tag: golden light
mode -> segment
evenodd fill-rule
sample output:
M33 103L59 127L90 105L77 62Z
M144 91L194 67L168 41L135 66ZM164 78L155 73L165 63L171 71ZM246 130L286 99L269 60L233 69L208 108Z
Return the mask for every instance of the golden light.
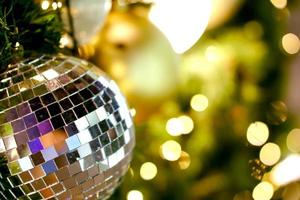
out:
M49 8L50 4L48 0L44 0L43 2L42 0L41 7L43 10L47 10Z
M220 56L220 52L219 50L216 46L212 45L210 46L208 46L205 51L205 56L208 61L213 62L214 62L218 60Z
M72 47L73 43L72 45L72 38L67 34L66 34L62 35L62 37L60 38L60 42L58 43L60 43L59 47L61 48L68 47Z
M151 162L147 162L143 164L140 169L140 175L142 178L142 179L146 180L150 180L154 178L157 174L157 168L155 164Z
M131 44L135 42L140 36L139 34L140 34L137 28L137 27L134 26L134 24L124 21L123 23L115 24L117 25L113 26L109 29L108 28L107 38L108 36L108 41L115 43L119 42L121 40L127 44Z
M166 141L163 145L162 143L161 149L163 158L169 161L175 161L179 159L181 154L181 148L180 144L175 141L171 140L168 141Z
M186 152L183 151L182 150L181 155L178 161L178 166L179 164L180 169L184 170L188 168L190 166L191 162L190 155Z
M206 110L206 109L208 106L209 102L207 97L201 94L198 94L193 96L190 102L191 107L196 111L202 111Z
M134 108L130 109L130 113L133 118L136 114L136 110L137 109Z
M172 136L178 136L182 134L188 134L192 131L194 127L194 123L192 119L189 116L183 115L177 118L172 118L167 121L166 126L166 131Z
M60 8L62 7L62 3L61 2L57 2L57 7Z
M274 189L272 184L268 182L262 182L258 184L254 189L252 193L252 196L254 200L270 200L272 197L274 193Z
M166 124L166 131L172 136L177 136L181 135L181 133L183 129L181 121L177 118L172 118L168 120Z
M55 10L58 8L57 2L53 2L52 5L52 9Z
M282 44L283 48L287 53L291 54L295 54L299 52L300 46L300 41L298 37L295 34L291 33L287 33L289 34L284 35L282 39Z
M287 0L270 0L271 2L276 8L281 9L285 8L287 5Z
M271 176L270 176L273 183L279 186L288 184L289 183L300 179L300 155L296 154L291 154L293 155L290 155L274 167L271 172Z
M20 47L20 43L18 42L15 43L15 48L16 48Z
M277 144L271 143L267 143L261 148L259 156L261 161L266 165L269 166L271 166L275 164L279 161L281 154L280 148Z
M178 118L179 122L180 121L182 129L181 132L183 134L188 134L192 131L194 127L194 123L193 120L188 116L184 115L179 117Z
M247 130L247 139L249 143L255 146L260 146L264 144L267 140L269 136L269 131L268 127L265 123L257 121L258 122L251 123Z
M127 200L143 200L143 195L140 191L136 190L132 190L128 192L127 196Z
M288 134L286 142L288 149L292 152L296 153L300 151L300 129L294 129Z
M176 53L183 53L193 46L198 40L204 32L208 24L211 12L211 0L155 0L153 5L150 11L149 16L150 20L166 35Z

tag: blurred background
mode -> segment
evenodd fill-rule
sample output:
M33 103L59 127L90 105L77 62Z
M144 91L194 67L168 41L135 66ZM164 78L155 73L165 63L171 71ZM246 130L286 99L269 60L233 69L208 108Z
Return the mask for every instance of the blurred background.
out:
M117 82L127 98L136 126L136 146L131 166L119 189L115 192L111 199L143 200L162 199L183 200L216 200L220 199L249 200L266 200L273 199L296 200L300 199L300 186L298 181L300 177L300 131L299 127L300 105L300 58L299 54L300 44L300 2L296 0L128 0L73 0L59 1L41 0L42 9L53 9L61 13L66 25L66 33L61 39L61 47L68 47L76 50L81 57L89 60L99 66Z

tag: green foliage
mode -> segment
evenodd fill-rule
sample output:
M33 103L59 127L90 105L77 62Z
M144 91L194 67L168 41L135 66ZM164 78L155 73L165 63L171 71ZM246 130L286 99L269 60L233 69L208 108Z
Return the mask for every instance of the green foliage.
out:
M45 11L41 9L40 5L36 4L33 0L0 0L0 71L5 70L5 67L10 63L16 61L22 57L31 55L37 52L40 53L53 53L57 52L60 38L63 26L57 15L54 11Z

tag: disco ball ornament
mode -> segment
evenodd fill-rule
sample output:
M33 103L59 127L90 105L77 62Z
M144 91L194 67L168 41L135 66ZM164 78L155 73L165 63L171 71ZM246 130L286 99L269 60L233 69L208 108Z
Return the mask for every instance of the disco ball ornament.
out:
M135 140L132 119L125 100L114 81L110 80L99 68L83 60L72 57L58 55L60 56L44 56L34 59L28 59L8 67L8 70L0 75L0 194L0 199L64 199L105 199L109 197L120 182L122 177L128 169Z

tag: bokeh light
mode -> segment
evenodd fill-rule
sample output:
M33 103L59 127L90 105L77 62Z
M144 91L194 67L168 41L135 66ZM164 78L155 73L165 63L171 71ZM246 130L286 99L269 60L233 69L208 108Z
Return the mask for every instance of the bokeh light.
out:
M217 47L213 45L209 46L208 46L205 51L205 57L208 61L213 62L218 61L221 55L219 54L221 53Z
M190 156L187 152L183 151L182 150L181 155L178 161L179 168L183 170L187 169L190 165L191 164L191 160Z
M130 109L130 113L133 118L136 114L136 110L137 109L134 108Z
M300 178L300 155L296 154L291 154L293 155L290 155L274 167L271 172L271 179L273 183L279 186L287 184L296 180L299 180Z
M286 142L288 149L292 152L296 153L300 151L300 129L294 129L288 134Z
M271 166L275 164L279 161L281 154L280 148L277 144L271 143L267 143L261 148L259 156L261 161L266 165Z
M52 9L55 10L58 8L57 2L53 2L52 5Z
M207 109L209 102L207 97L201 94L198 94L193 96L190 102L191 107L196 111L203 111Z
M140 169L140 176L145 180L150 180L154 178L157 174L157 168L155 164L151 162L147 162L143 164Z
M20 43L18 42L15 43L15 48L19 48L20 47Z
M252 196L254 200L270 200L272 197L274 192L273 185L271 183L267 182L262 182L258 184L254 189L252 193Z
M172 118L168 120L166 124L166 131L172 136L177 136L181 135L182 129L183 129L181 121L177 118Z
M267 140L269 136L269 131L268 127L265 123L257 121L258 122L251 123L247 130L247 139L249 143L255 146L260 146L264 144Z
M300 41L298 37L294 34L293 33L289 33L285 35L284 35L282 39L282 45L284 50L289 54L295 54L299 52L300 46Z
M171 135L172 136L178 136L182 134L188 134L192 131L194 127L194 123L190 116L184 115L183 115L177 118L172 118L167 121L166 125L166 129L167 133Z
M60 8L62 7L62 2L57 2L57 7Z
M41 7L43 10L47 10L49 8L50 4L48 0L44 0L43 2L42 0Z
M285 8L287 5L287 0L270 0L271 2L276 8L281 9Z
M182 130L181 129L182 134L188 134L192 131L194 127L194 123L192 119L188 116L185 115L178 117L178 121L179 120L181 124Z
M163 158L169 161L175 161L179 159L181 154L181 147L179 143L173 140L169 140L162 144L161 149Z
M127 200L143 200L143 195L140 191L136 190L132 190L128 192L127 196Z
M72 39L68 34L63 34L61 38L60 39L60 46L58 47L62 48L66 47L71 48L73 46Z

